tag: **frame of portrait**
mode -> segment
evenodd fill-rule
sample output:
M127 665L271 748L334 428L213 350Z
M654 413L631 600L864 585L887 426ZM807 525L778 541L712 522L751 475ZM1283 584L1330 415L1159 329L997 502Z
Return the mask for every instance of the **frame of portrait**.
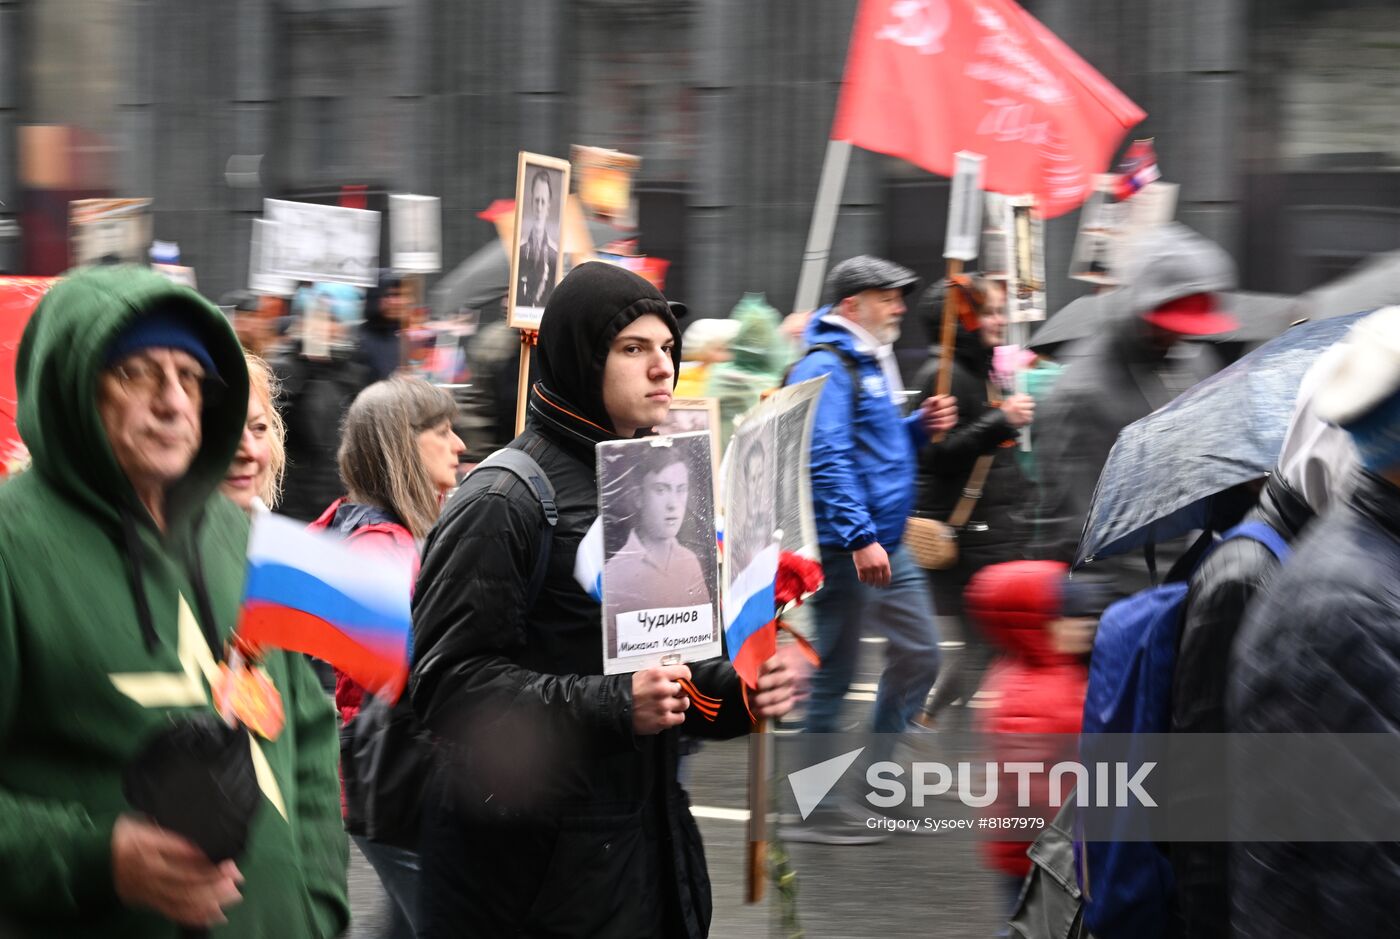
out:
M604 674L622 674L662 664L699 661L723 654L718 611L718 572L710 443L707 433L698 432L602 443L597 448L599 514L602 532L602 647Z
M549 295L562 277L564 216L570 181L569 161L524 151L518 154L518 162L513 235L510 246L510 280L507 303L507 324L514 328L537 331ZM542 223L533 215L533 191L537 185L548 185L548 204ZM536 229L541 223L546 231L537 234Z
M659 436L695 432L709 433L711 446L712 470L715 481L715 505L719 506L719 478L720 456L719 434L720 418L718 398L677 398L672 401L667 420L653 428Z

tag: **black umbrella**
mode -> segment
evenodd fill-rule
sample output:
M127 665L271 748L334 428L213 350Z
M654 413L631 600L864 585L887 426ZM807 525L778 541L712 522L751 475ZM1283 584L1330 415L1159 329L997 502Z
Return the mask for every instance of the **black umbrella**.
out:
M1102 329L1105 324L1120 316L1127 315L1126 302L1129 292L1123 288L1106 293L1081 297L1072 301L1047 320L1033 335L1028 344L1030 349L1047 353L1066 343L1090 337ZM1295 313L1297 298L1276 294L1237 291L1220 293L1220 305L1237 319L1240 328L1228 333L1205 337L1191 337L1210 342L1261 342L1279 335L1301 316Z
M149 741L124 772L123 789L129 804L160 826L188 839L216 864L240 856L246 846L252 822L262 800L253 765L249 733L244 727L231 728L210 712L178 719ZM202 939L210 934L207 929L188 927L181 929L181 939Z
M192 717L181 717L149 741L124 772L123 791L129 803L157 824L190 840L214 863L239 857L246 844L252 821L262 799L252 761L249 733L243 727L231 728L211 712Z
M1243 482L1262 477L1274 469L1284 441L1300 383L1307 369L1325 349L1338 342L1362 313L1299 325L1179 395L1174 401L1121 430L1100 476L1077 553L1076 565L1151 543L1162 543L1205 525L1211 497Z
M1321 319L1400 304L1400 250L1371 257L1346 274L1297 298L1293 319L1304 318Z
M510 261L505 247L498 238L492 241L469 257L441 279L431 292L431 306L438 316L450 316L463 309L483 310L505 299L509 287Z

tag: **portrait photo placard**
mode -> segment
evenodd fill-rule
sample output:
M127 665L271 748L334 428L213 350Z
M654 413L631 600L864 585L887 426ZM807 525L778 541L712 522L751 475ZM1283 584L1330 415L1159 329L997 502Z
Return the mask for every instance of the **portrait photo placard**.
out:
M820 557L811 500L809 458L816 405L825 382L824 377L781 388L748 412L738 424L722 462L721 509L724 527L725 584L727 589L765 549L776 542L781 549L809 557Z
M653 428L660 435L673 435L685 433L702 432L709 434L716 487L716 497L718 497L718 469L720 457L720 415L718 398L677 398L672 401L667 420Z
M510 249L511 275L508 296L507 321L510 327L537 331L545 305L562 275L564 214L569 189L570 165L567 161L522 151L519 155L518 164L514 226Z
M282 277L315 282L342 283L362 287L372 287L377 283L380 233L380 213L376 211L275 199L264 199L264 219L275 224L270 254L266 254L267 272Z
M1021 196L1007 199L1008 268L1007 295L1007 309L1010 323L1040 322L1047 318L1044 265L1044 227L1033 197Z
M710 436L706 431L598 444L599 510L603 542L602 600L604 674L624 674L660 665L703 661L723 654L716 608L718 571L714 516L714 487Z

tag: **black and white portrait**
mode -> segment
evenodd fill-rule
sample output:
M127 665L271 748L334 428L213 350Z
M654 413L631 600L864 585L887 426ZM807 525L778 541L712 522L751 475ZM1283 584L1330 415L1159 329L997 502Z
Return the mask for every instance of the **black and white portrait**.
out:
M819 556L812 510L808 460L812 423L823 380L815 380L780 389L751 410L739 422L723 458L721 500L724 523L723 549L725 585L728 590L764 550L776 543L780 549L812 557Z
M706 433L710 436L712 474L716 482L715 497L718 505L718 469L720 455L719 414L718 400L713 398L675 398L672 403L666 420L654 428L658 435L671 435L698 432Z
M774 542L779 527L777 469L772 451L776 441L772 433L763 433L734 438L731 442L735 491L729 503L733 518L726 517L725 541L731 568L735 576L746 568L756 554Z
M717 422L714 416L718 408L717 400L705 398L678 398L673 400L666 421L654 427L657 433L663 435L698 432L709 433Z
M441 203L439 198L412 194L391 194L389 198L390 247L391 267L399 273L434 273L441 270Z
M605 674L633 671L669 660L694 661L720 654L718 619L714 610L717 576L710 441L708 433L694 433L605 444L598 446L600 511L604 539L603 602Z
M282 277L321 282L338 282L364 287L376 284L379 254L380 212L338 206L264 199L264 217L274 224L275 245L271 257L271 273Z
M563 218L568 186L568 163L522 152L517 183L516 233L512 253L511 325L521 328L537 328L545 306L561 275Z

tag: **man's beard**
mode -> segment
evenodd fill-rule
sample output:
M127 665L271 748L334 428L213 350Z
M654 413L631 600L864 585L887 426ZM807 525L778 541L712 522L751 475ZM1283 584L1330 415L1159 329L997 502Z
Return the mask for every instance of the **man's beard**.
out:
M898 339L901 333L901 325L898 321L881 327L874 331L873 335L881 345L893 345Z

